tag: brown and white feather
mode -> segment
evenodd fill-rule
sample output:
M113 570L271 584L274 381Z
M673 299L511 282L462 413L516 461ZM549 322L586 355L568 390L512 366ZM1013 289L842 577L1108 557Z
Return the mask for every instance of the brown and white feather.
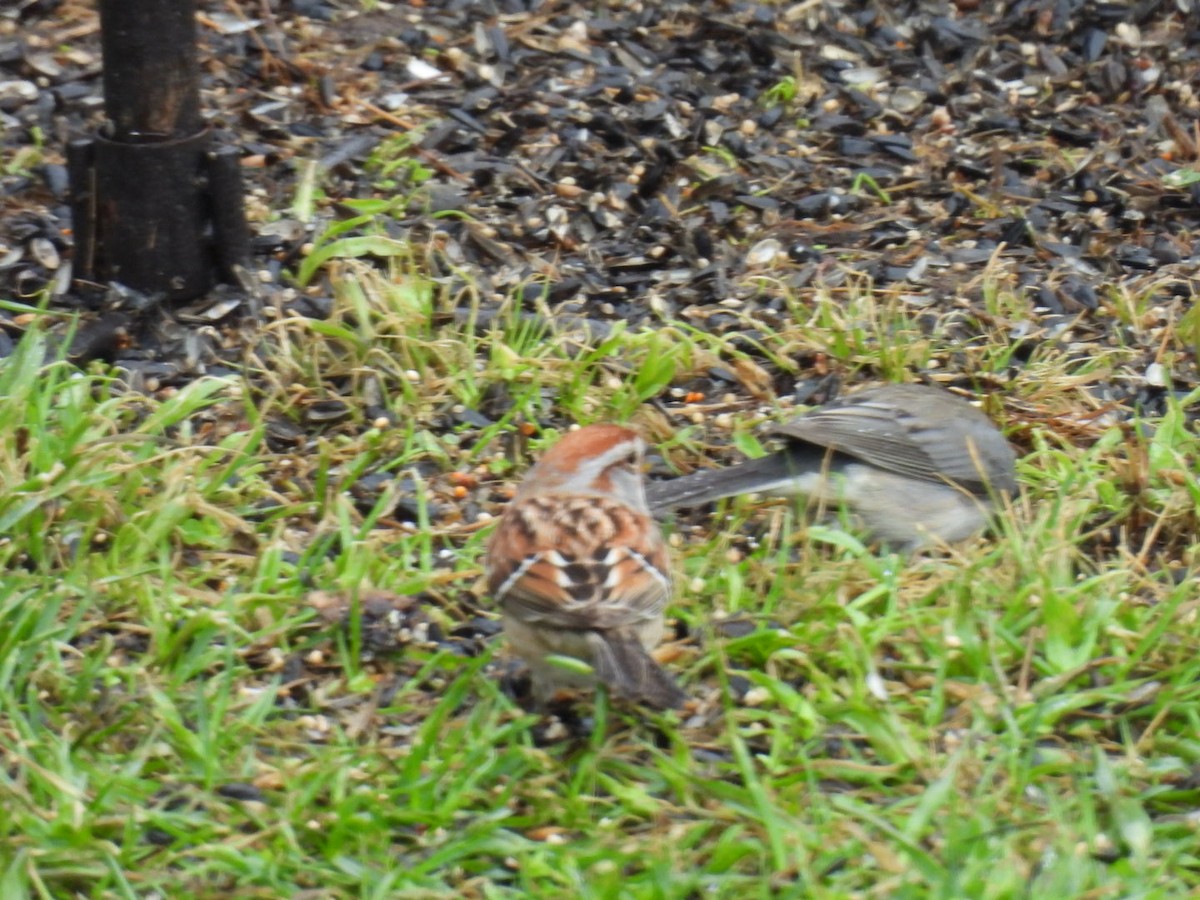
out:
M549 494L513 502L489 542L489 592L507 610L518 612L530 621L562 628L601 629L640 625L648 618L661 616L671 592L666 551L657 525L649 516L615 501L601 497Z

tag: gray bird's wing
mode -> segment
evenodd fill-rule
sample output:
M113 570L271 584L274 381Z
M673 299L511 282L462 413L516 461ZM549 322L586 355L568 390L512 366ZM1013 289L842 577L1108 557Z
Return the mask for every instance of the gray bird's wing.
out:
M992 490L1012 492L1016 486L1013 450L991 420L969 403L940 388L911 384L880 386L861 390L774 428L772 432L849 455L888 471L929 481L944 482L948 480L981 495Z

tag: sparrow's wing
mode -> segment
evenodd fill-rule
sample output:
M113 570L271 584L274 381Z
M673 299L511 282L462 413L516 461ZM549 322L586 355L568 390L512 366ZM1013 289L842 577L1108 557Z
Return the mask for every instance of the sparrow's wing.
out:
M528 623L573 630L604 630L630 627L661 615L671 595L666 552L657 524L648 516L615 501L594 497L577 497L550 494L515 502L508 508L489 544L488 589L507 611Z
M511 503L489 543L488 588L507 614L532 627L582 632L598 679L618 694L662 708L678 708L687 697L640 642L639 627L660 619L671 592L665 544L652 518L623 504L603 498L547 494Z
M1015 457L1007 441L987 416L963 400L943 390L921 385L886 385L857 392L772 429L775 433L848 454L885 470L920 479L939 482L952 481L973 492L984 494L990 490L1015 491Z

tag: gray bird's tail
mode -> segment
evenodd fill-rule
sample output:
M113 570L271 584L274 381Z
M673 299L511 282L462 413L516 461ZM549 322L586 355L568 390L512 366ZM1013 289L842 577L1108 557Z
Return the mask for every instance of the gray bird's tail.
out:
M799 444L795 447L785 449L760 458L742 462L727 468L702 470L676 478L651 482L646 487L647 502L652 514L659 515L681 506L696 506L722 498L749 493L795 494L817 490L824 479L824 471L831 467L836 468L836 456L831 463L829 450Z

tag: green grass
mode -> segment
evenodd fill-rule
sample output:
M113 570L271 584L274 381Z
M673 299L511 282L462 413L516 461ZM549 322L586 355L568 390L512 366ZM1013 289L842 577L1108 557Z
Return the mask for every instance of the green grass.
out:
M302 281L326 273L335 285L336 311L327 321L274 318L239 376L144 395L127 389L118 372L57 362L36 327L0 369L0 897L67 897L1179 897L1200 891L1200 603L1196 592L1200 440L1184 415L1200 398L1177 399L1166 417L1131 429L1099 420L1064 424L1086 384L1134 363L1137 351L1114 345L1086 358L1039 348L1014 380L1004 323L1023 313L1003 285L988 285L989 319L964 330L960 309L930 324L869 284L787 301L791 323L762 329L755 352L672 321L652 333L624 327L594 339L548 340L546 324L503 310L488 319L479 298L430 281L412 248L370 233L376 210L320 240ZM914 559L879 553L834 526L810 524L790 505L731 502L714 518L673 525L678 591L672 613L690 634L671 663L698 705L681 719L594 703L578 731L549 728L502 691L503 642L443 644L425 638L432 627L447 635L488 608L478 562L484 531L464 503L495 513L505 486L572 421L631 420L677 465L753 445L752 424L780 402L771 391L818 357L851 380L898 378L936 366L1009 385L990 402L1021 446L1023 494L989 539ZM669 391L716 364L738 375L728 420L703 415ZM391 651L378 650L364 607L377 592L412 596L410 625ZM314 590L345 605L346 616L321 616ZM490 409L492 424L463 424L455 410ZM312 414L344 403L332 425L312 426Z

